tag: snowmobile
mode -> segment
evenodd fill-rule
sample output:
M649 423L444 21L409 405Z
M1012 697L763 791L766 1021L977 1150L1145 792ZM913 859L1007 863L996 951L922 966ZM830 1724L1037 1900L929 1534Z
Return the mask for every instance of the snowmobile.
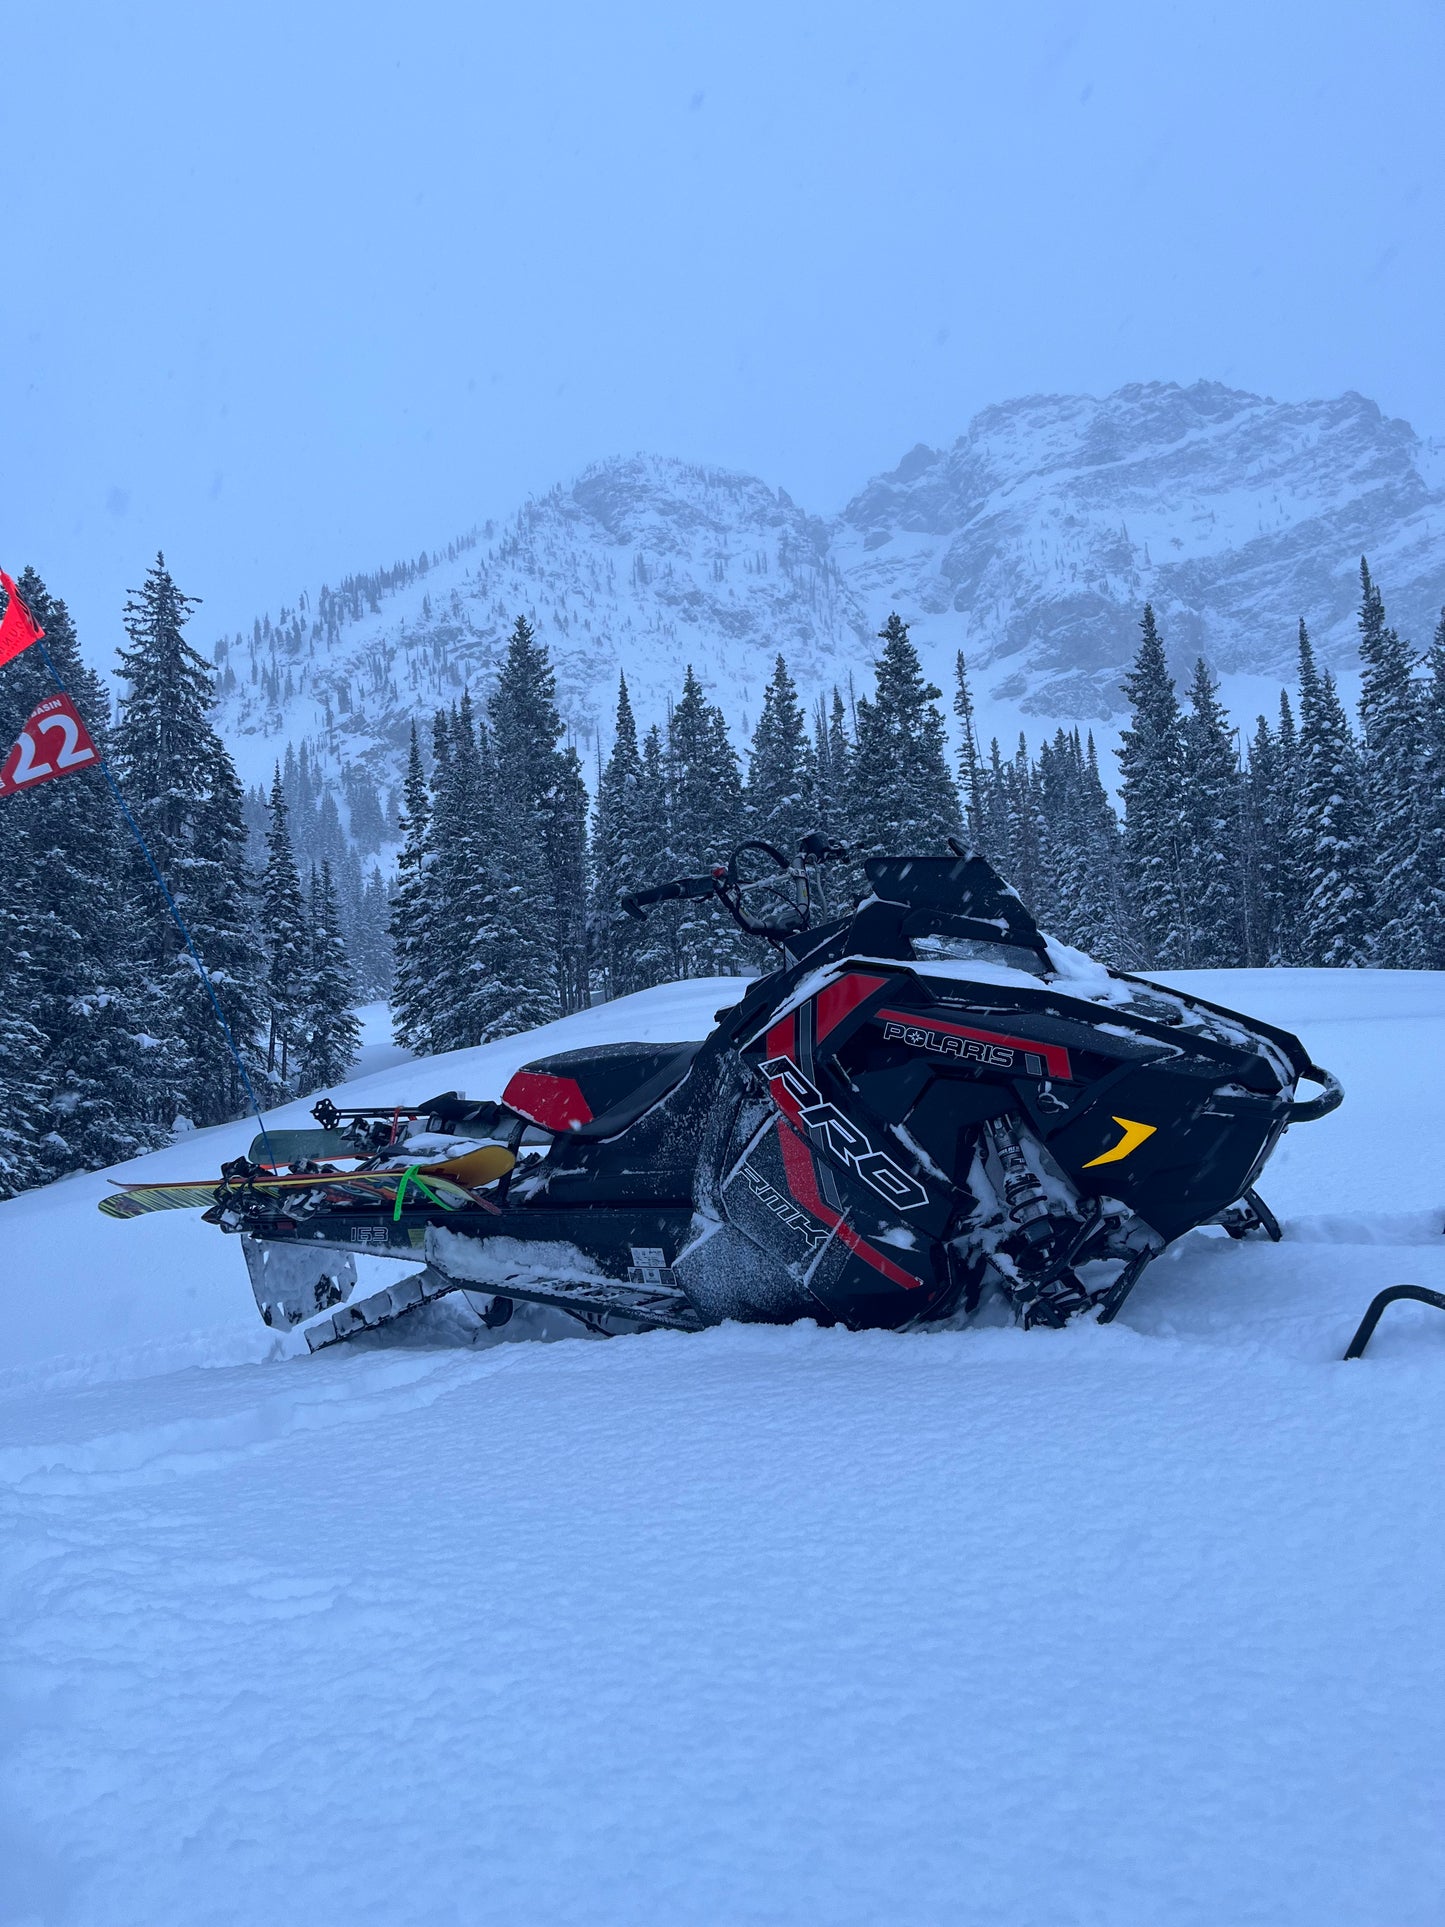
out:
M951 841L948 854L867 859L867 893L842 915L829 912L826 869L848 854L813 834L791 860L767 842L747 842L705 876L675 878L623 900L633 918L673 901L711 902L777 955L699 1042L609 1044L543 1056L517 1070L497 1099L449 1093L377 1110L316 1104L317 1132L273 1132L209 1180L149 1204L131 1187L102 1205L117 1215L204 1198L209 1221L241 1238L262 1318L280 1330L301 1324L314 1350L460 1290L497 1326L522 1302L559 1308L601 1334L658 1327L695 1330L730 1319L904 1329L966 1318L993 1301L1025 1326L1060 1326L1080 1313L1111 1321L1158 1252L1195 1226L1219 1224L1234 1237L1281 1235L1255 1185L1283 1131L1332 1112L1344 1093L1290 1033L1120 970L1049 938L984 858ZM358 1253L425 1261L406 1281L366 1299L353 1298Z

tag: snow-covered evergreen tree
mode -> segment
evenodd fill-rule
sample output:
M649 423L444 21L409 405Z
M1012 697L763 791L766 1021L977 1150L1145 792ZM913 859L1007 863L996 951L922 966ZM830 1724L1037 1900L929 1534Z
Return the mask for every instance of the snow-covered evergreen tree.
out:
M1423 958L1426 968L1445 969L1445 610L1442 610L1427 658L1428 675L1421 694L1421 776L1417 822L1419 833L1419 885L1422 895L1420 924Z
M833 842L846 844L850 834L847 821L851 744L841 692L834 686L830 707L819 696L813 720L814 826Z
M666 747L668 850L667 873L701 875L727 858L742 836L742 771L721 709L708 701L690 665L686 669L682 694L669 719ZM740 935L725 916L705 902L686 902L664 907L681 976L725 974L741 967L745 953Z
M359 998L363 1001L388 998L392 990L393 956L389 927L391 902L386 880L378 863L365 873L349 907L344 899L342 906L343 926Z
M789 860L796 854L799 838L817 826L817 774L804 716L784 657L779 654L764 694L763 706L751 745L743 804L743 826L748 837L770 842Z
M925 679L906 624L894 612L878 635L883 647L875 663L875 696L857 703L857 731L851 762L850 817L859 854L940 854L946 852L946 838L963 830L958 794L948 769L944 720L937 706L941 691Z
M46 1041L31 1015L39 998L30 940L35 908L30 891L24 887L29 855L13 805L25 798L0 799L0 859L8 885L0 894L0 1198L8 1198L51 1176L44 1137L51 1103L46 1061Z
M289 1084L295 1047L300 1034L300 1015L304 1003L308 945L306 912L289 832L288 810L278 762L268 803L269 820L265 838L266 860L259 891L259 915L266 952L265 991L267 1027L267 1072L285 1088Z
M498 854L503 875L497 985L506 1006L496 1021L515 1030L583 1006L587 998L586 937L586 791L576 750L565 744L550 658L525 617L517 617L488 707L495 786ZM539 972L526 956L539 941L544 949Z
M1009 771L1003 760L997 737L991 739L988 759L983 771L981 797L978 812L979 847L996 869L1006 870L1009 861L1011 805Z
M42 1039L42 1061L32 1088L46 1097L36 1141L44 1144L37 1176L112 1163L163 1143L176 1110L176 1058L156 1041L167 1027L138 965L132 842L102 771L94 767L0 802L6 837L7 913L23 925L21 970L29 973L29 993L0 991L12 1016L22 1010ZM16 586L46 635L46 649L103 755L110 745L109 701L104 684L82 661L67 606L27 567ZM40 651L31 651L8 664L0 681L0 736L7 747L36 703L54 689Z
M958 788L961 800L966 841L973 847L982 848L984 817L985 766L979 748L973 702L964 653L960 651L956 653L953 710L959 721L960 737L958 752Z
M209 667L182 635L196 599L179 592L160 555L126 605L125 624L129 645L118 654L125 683L115 735L115 760L121 787L186 922L252 1081L265 1069L256 1041L263 1026L263 1002L242 790L230 757L210 721L215 687ZM170 1034L185 1053L183 1103L191 1121L208 1125L239 1114L249 1100L204 985L140 858L133 865L140 936L151 980L167 1017Z
M1301 893L1297 787L1299 782L1297 732L1287 690L1281 691L1278 728L1273 728L1265 716L1258 716L1243 777L1245 868L1243 961L1252 966L1289 964L1299 961Z
M1358 746L1331 675L1318 669L1305 625L1300 623L1299 798L1302 962L1347 968L1369 963L1373 950L1373 909L1370 890L1370 841Z
M1126 868L1145 959L1150 965L1179 967L1188 962L1189 925L1184 896L1182 857L1187 835L1182 814L1182 717L1152 607L1147 603L1140 623L1141 645L1123 687L1133 712L1131 727L1122 732L1119 757L1124 815L1124 845Z
M394 967L391 1009L394 1035L401 1045L421 1052L429 1043L432 972L427 871L430 853L431 805L417 730L413 722L398 824L403 840L397 863L397 879L392 901L390 923Z
M1093 733L1086 738L1078 790L1082 882L1069 940L1117 967L1136 968L1140 962L1138 938L1126 876L1121 825L1102 781Z
M360 1026L353 1008L354 988L340 925L339 906L328 862L311 872L306 904L307 952L305 959L304 993L299 1014L298 1085L303 1094L343 1082L355 1062L360 1044Z
M1054 909L1049 837L1044 804L1044 787L1031 761L1026 740L1022 732L1013 758L1002 774L1005 835L1000 866L1006 878L1045 923L1052 922ZM1044 780L1057 786L1058 748L1046 744L1040 761L1045 765Z
M254 1092L264 1071L265 1004L262 947L256 919L255 879L248 862L242 787L229 754L215 737L218 754L208 767L206 785L195 810L190 848L181 865L179 900ZM216 1018L210 997L186 951L177 951L182 993L177 1006L186 1016L191 1085L189 1115L197 1124L211 1124L244 1114L251 1102L229 1042Z
M1360 701L1362 778L1369 801L1368 823L1372 891L1376 921L1375 956L1383 964L1410 967L1424 963L1426 886L1420 868L1419 796L1423 751L1419 686L1415 680L1416 654L1386 622L1382 596L1363 557L1360 564L1361 598L1359 625L1362 680Z
M650 982L642 954L647 943L646 926L624 916L620 908L622 897L659 880L650 867L658 854L661 827L655 818L656 800L647 796L642 757L625 676L620 678L612 750L600 777L592 840L593 868L592 917L596 955L605 996L627 995Z
M1181 865L1187 936L1186 959L1191 967L1232 967L1243 961L1246 893L1244 801L1239 763L1230 722L1218 699L1218 686L1203 659L1198 659L1188 694L1189 709L1181 727L1180 812L1182 827Z
M1046 893L1033 909L1053 935L1111 961L1124 961L1126 914L1118 824L1100 778L1092 735L1086 749L1077 729L1071 732L1057 731L1053 741L1042 746L1036 767L1030 772L1030 787L1038 822L1039 863Z

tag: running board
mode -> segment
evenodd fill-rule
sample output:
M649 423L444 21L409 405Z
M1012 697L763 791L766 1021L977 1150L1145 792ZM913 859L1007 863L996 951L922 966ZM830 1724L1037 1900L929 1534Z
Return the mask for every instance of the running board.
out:
M705 1328L705 1322L680 1292L635 1287L608 1280L594 1284L584 1281L553 1285L507 1281L503 1287L489 1288L473 1280L451 1278L429 1265L375 1295L346 1305L305 1327L304 1336L312 1353L365 1331L376 1329L459 1290L555 1308L585 1319L616 1315L647 1327L696 1332Z

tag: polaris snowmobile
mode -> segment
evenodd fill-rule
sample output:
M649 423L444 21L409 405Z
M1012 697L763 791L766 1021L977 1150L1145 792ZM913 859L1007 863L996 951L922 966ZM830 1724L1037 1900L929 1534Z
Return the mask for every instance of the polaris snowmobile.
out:
M823 866L845 854L812 835L791 862L768 843L746 843L707 876L675 879L623 901L632 917L673 900L713 901L778 957L698 1043L601 1045L542 1057L516 1071L497 1100L448 1094L377 1110L315 1105L318 1132L272 1133L210 1180L147 1203L135 1187L104 1203L117 1216L205 1197L210 1221L241 1237L261 1315L277 1329L303 1325L313 1350L461 1289L499 1326L519 1302L556 1307L602 1333L658 1327L695 1330L730 1319L904 1329L958 1319L999 1300L1023 1326L1059 1326L1082 1312L1112 1320L1153 1257L1200 1224L1279 1239L1279 1227L1254 1187L1284 1129L1328 1114L1344 1094L1289 1033L1112 967L1048 938L984 858L953 844L950 855L876 858L863 863L869 891L846 915L828 915ZM353 1302L357 1252L424 1261L423 1268L390 1290Z

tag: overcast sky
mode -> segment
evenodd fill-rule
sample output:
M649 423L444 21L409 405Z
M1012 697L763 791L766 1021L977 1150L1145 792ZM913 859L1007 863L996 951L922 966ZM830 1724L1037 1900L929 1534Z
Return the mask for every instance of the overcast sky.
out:
M199 641L328 579L432 546L604 454L650 449L747 469L827 512L917 441L950 441L986 403L1037 390L1104 392L1128 380L1213 378L1289 399L1360 389L1428 435L1445 434L1445 142L1441 133L1445 5L1258 0L1246 5L800 3L414 0L12 3L0 9L4 279L0 310L0 563L34 563L77 612L91 653L109 657L125 592L160 545L184 588L203 597Z

